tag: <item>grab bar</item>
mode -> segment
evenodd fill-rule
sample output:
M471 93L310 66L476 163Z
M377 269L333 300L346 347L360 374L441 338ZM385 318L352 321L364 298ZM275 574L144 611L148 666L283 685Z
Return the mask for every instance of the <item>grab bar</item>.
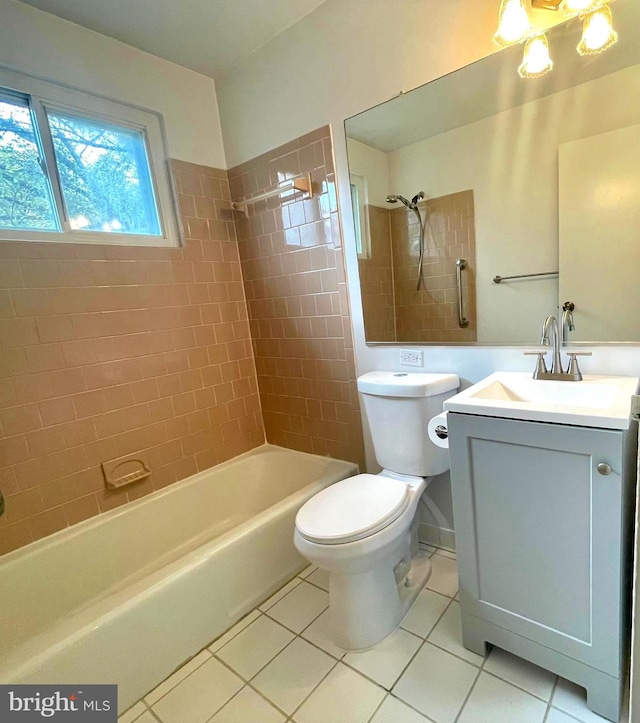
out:
M462 285L462 280L461 275L462 271L467 269L468 265L467 261L464 259L458 259L456 262L456 273L457 295L458 317L458 321L460 328L467 328L469 325L469 321L464 317L463 310Z

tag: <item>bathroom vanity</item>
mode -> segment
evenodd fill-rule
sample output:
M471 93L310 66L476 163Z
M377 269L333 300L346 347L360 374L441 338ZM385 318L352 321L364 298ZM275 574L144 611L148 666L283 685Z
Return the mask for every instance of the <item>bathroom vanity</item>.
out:
M447 401L451 470L460 582L464 646L484 655L486 643L492 643L586 687L589 706L600 715L618 722L629 655L631 557L638 424L629 418L630 401L637 388L637 378L588 377L581 383L534 381L524 374L496 374Z

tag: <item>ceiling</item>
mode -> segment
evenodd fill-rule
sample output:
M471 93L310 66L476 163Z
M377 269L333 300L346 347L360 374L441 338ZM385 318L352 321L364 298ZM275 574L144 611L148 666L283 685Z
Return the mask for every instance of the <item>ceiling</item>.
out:
M215 78L219 77L236 64L323 4L327 0L23 0L25 3L168 60Z
M390 152L422 140L471 123L568 88L640 63L640 45L637 41L636 28L640 27L640 3L635 0L618 0L613 6L615 23L620 33L619 43L603 54L588 58L578 55L576 47L581 34L582 24L579 17L556 27L549 32L552 55L556 63L552 72L536 80L522 80L515 71L522 60L522 45L505 49L455 72L348 119L345 124L347 136L385 152Z

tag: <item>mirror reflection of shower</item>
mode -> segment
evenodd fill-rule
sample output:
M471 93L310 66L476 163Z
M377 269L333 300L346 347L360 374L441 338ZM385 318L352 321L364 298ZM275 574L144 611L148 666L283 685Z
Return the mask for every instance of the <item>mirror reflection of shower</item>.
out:
M394 204L399 201L416 214L418 220L420 232L419 237L419 259L417 281L416 290L420 291L423 285L423 268L425 248L424 236L425 234L425 226L418 205L419 201L423 200L425 196L424 192L420 191L410 201L401 195L388 195L386 199L387 203Z

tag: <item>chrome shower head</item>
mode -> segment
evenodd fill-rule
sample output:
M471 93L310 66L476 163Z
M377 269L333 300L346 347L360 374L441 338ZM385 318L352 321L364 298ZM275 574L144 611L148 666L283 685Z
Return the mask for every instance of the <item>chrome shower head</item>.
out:
M412 210L417 210L417 203L424 198L424 192L421 191L410 201L401 195L388 195L386 199L387 203L395 204L399 201L405 205L408 208Z
M411 204L406 198L401 195L388 195L386 199L387 203L395 204L399 201L405 205L406 207L411 208Z

